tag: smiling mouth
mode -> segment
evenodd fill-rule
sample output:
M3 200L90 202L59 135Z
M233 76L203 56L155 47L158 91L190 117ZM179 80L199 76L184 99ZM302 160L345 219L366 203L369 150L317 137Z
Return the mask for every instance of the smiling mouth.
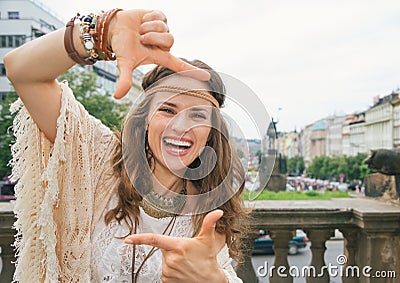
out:
M189 150L193 143L188 141L185 141L177 139L167 138L163 138L163 141L164 145L168 147L168 149L172 151L172 152L181 153L186 151Z

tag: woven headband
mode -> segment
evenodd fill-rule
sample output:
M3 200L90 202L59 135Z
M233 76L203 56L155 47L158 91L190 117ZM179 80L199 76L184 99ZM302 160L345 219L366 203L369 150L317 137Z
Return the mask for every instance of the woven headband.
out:
M190 95L196 97L202 98L212 103L215 107L219 108L220 106L218 102L215 97L212 96L208 91L199 89L191 89L183 87L159 85L160 86L157 86L153 87L146 91L146 95L150 95L155 93L158 92L171 92L179 94L183 94Z

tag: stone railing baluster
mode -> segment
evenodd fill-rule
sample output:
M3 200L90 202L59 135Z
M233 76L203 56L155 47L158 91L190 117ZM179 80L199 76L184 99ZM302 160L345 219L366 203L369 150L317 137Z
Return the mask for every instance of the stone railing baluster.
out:
M289 273L289 265L287 257L289 248L287 243L293 238L293 232L286 230L273 230L269 232L274 244L273 248L275 256L274 267L275 267L270 275L270 283L277 283L292 282L293 278Z
M360 235L358 229L347 229L343 229L339 230L343 233L344 239L344 246L345 264L341 267L343 268L342 275L343 275L342 279L343 283L355 283L359 282L359 277L349 273L354 269L352 267L357 267L356 259L357 253L358 242ZM347 270L346 267L350 267L352 268Z
M10 211L11 212L0 213L0 240L1 254L0 254L2 261L2 269L0 275L0 282L12 282L14 270L15 268L14 264L15 260L14 254L15 252L12 246L14 239L15 230L11 229L14 219L14 214Z
M308 238L311 242L311 249L312 257L310 265L310 274L307 274L307 280L306 278L307 283L329 283L329 275L324 258L325 250L326 252L326 247L325 243L330 237L334 235L334 229L311 229L306 231Z
M252 259L251 261L252 256L253 244L254 240L258 237L258 233L254 232L255 231L259 231L255 229L252 229L247 236L243 241L244 250L243 251L243 263L239 265L237 269L236 269L238 276L242 279L244 283L249 283L258 282L258 280L252 264Z

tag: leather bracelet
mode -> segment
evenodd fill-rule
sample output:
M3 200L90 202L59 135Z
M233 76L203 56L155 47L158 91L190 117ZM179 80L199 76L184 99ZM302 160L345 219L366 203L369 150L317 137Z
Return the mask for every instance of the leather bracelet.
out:
M93 60L89 58L91 57L85 58L87 59L81 57L76 49L74 45L73 38L73 29L75 20L79 17L79 15L74 17L67 23L64 35L64 46L67 53L70 58L75 62L81 65L92 65L96 62Z
M96 25L96 31L98 31L98 42L96 45L97 49L98 47L98 52L104 52L106 56L106 60L115 60L116 58L111 46L108 46L108 36L109 26L113 17L120 11L122 11L122 9L115 8L115 9L110 10L105 13L99 17L101 19L97 21L98 29Z

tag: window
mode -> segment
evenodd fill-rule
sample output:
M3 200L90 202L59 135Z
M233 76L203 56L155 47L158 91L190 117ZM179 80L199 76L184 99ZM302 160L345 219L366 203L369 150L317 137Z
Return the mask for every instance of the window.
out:
M14 36L12 35L8 35L7 38L7 46L5 47L13 47L13 42L14 44L13 40Z
M6 71L5 67L3 63L0 63L0 76L3 77L1 76L6 76Z
M6 48L6 44L7 40L6 36L2 35L1 37L0 35L0 47L4 48L5 46Z
M24 41L24 36L16 35L18 36L14 36L14 41L15 47L19 47L20 46L24 43L25 39Z
M24 35L0 35L0 48L15 48L25 43L26 36Z
M8 19L17 19L21 18L19 16L19 12L17 11L9 11L8 14Z

